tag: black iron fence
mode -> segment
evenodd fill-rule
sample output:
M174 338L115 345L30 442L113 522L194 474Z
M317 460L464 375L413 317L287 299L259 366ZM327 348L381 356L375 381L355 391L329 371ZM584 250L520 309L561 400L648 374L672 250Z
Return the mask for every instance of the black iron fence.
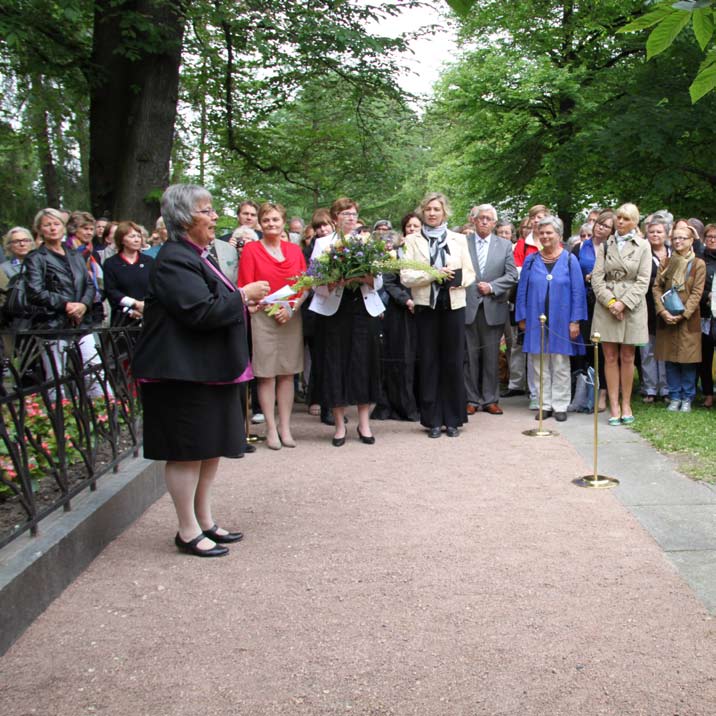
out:
M95 490L100 476L118 470L121 461L131 455L137 456L141 443L141 416L137 390L130 371L132 352L139 328L126 327L97 330L93 333L42 331L0 333L3 349L0 388L0 548L26 532L37 535L39 522L59 509L70 511L73 498L86 489Z

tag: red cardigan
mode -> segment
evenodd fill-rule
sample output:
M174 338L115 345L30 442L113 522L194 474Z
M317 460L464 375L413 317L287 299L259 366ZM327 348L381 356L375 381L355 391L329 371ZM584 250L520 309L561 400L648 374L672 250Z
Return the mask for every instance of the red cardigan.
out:
M288 284L290 285L296 277L304 273L306 269L305 259L301 250L297 245L286 241L281 241L281 249L285 259L281 262L267 252L261 241L248 242L242 250L239 267L238 285L243 286L254 281L265 280L269 282L271 294Z

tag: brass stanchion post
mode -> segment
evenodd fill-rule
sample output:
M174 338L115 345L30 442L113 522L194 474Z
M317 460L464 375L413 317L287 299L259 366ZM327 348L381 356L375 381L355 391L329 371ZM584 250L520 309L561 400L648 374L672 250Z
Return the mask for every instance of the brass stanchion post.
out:
M583 487L603 489L613 487L619 484L618 479L598 474L598 399L600 386L599 381L599 355L598 348L601 337L599 333L592 334L592 341L594 345L594 399L593 414L594 418L593 437L593 474L580 477L574 480L574 484Z
M535 437L549 437L558 435L558 431L544 430L542 425L543 417L543 385L544 363L545 333L546 315L542 314L539 316L540 324L540 349L539 364L540 368L539 387L538 428L529 430L523 431L524 435Z

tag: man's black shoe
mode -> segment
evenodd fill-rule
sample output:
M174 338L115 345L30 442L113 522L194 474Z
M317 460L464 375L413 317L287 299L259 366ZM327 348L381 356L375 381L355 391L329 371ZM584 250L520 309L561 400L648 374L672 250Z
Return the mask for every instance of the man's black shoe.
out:
M509 397L524 396L526 393L526 391L517 389L509 389L504 391L501 391L500 396L503 397Z

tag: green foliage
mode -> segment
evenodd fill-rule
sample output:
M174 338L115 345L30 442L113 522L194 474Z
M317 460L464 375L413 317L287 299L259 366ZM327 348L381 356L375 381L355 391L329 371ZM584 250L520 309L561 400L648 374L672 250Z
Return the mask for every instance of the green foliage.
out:
M532 203L545 203L568 221L586 207L635 201L645 213L666 206L677 214L716 217L716 172L713 168L713 148L716 144L716 129L712 120L716 98L707 97L698 109L692 106L686 88L701 51L685 36L678 36L669 50L647 64L640 61L642 53L636 38L615 32L624 22L624 11L633 10L622 3L601 3L599 13L580 10L564 16L564 5L540 2L522 3L518 6L481 2L479 11L461 23L461 34L472 48L443 75L435 101L426 116L426 133L434 127L427 183L452 195L459 222L473 204L491 200L506 215L518 219Z
M184 7L187 20L181 82L181 99L185 112L177 128L177 140L173 154L173 178L207 179L220 176L217 187L229 197L252 192L256 183L261 194L272 196L274 186L293 186L293 205L312 206L315 180L306 182L302 166L283 159L283 152L294 145L276 129L308 84L335 86L335 77L340 77L339 98L348 93L356 104L367 104L379 96L399 105L400 93L394 84L395 68L394 51L405 46L402 40L380 37L365 30L368 25L414 5L414 0L369 4L353 0L338 3L328 0L300 4L289 0L246 0L239 5L229 0L199 0ZM0 106L14 131L25 138L32 158L26 175L20 176L29 195L41 184L40 171L48 193L67 206L86 208L90 134L88 115L90 90L111 78L111 63L120 58L148 61L176 38L152 18L157 4L177 5L176 0L19 0L0 11L0 73L17 89L1 97ZM93 48L94 22L110 22L117 18L121 38L111 59L101 57L101 48ZM357 162L342 163L341 158L325 155L322 160L339 171L360 173ZM371 135L371 112L354 112L353 123L362 127L362 141ZM361 158L363 145L355 142L350 148ZM46 119L47 138L42 136ZM339 136L332 146L340 146Z
M619 32L636 32L653 27L646 42L647 59L652 59L669 48L684 29L691 23L694 35L701 50L706 52L713 40L716 21L716 0L685 0L678 2L666 0L647 13L622 27ZM690 86L691 101L695 103L716 88L716 71L713 66L713 52L716 48L712 46L706 59L700 64L699 69Z
M670 47L676 37L686 26L689 22L691 18L688 12L678 10L670 13L660 20L650 34L646 43L647 55L647 60L651 59L665 50Z
M463 17L467 16L470 11L472 6L476 4L476 0L445 0L450 7L458 16Z
M14 130L10 124L0 121L0 185L3 189L3 200L0 204L0 235L16 224L29 226L41 198L33 191L33 181L37 173L37 165L34 157L26 151L27 147L26 138L20 133Z
M624 2L572 6L569 13L563 5L535 1L508 5L497 2L481 2L478 11L463 20L459 28L467 46L476 48L463 54L442 79L435 102L426 120L441 131L432 152L438 159L428 172L432 183L452 188L451 196L462 194L455 207L460 218L474 203L490 200L514 218L533 203L548 203L569 224L572 216L586 205L615 200L609 188L595 183L594 174L599 173L600 158L590 153L585 130L600 121L608 98L622 93L635 66L638 51L632 41L614 38L614 32L623 21Z

